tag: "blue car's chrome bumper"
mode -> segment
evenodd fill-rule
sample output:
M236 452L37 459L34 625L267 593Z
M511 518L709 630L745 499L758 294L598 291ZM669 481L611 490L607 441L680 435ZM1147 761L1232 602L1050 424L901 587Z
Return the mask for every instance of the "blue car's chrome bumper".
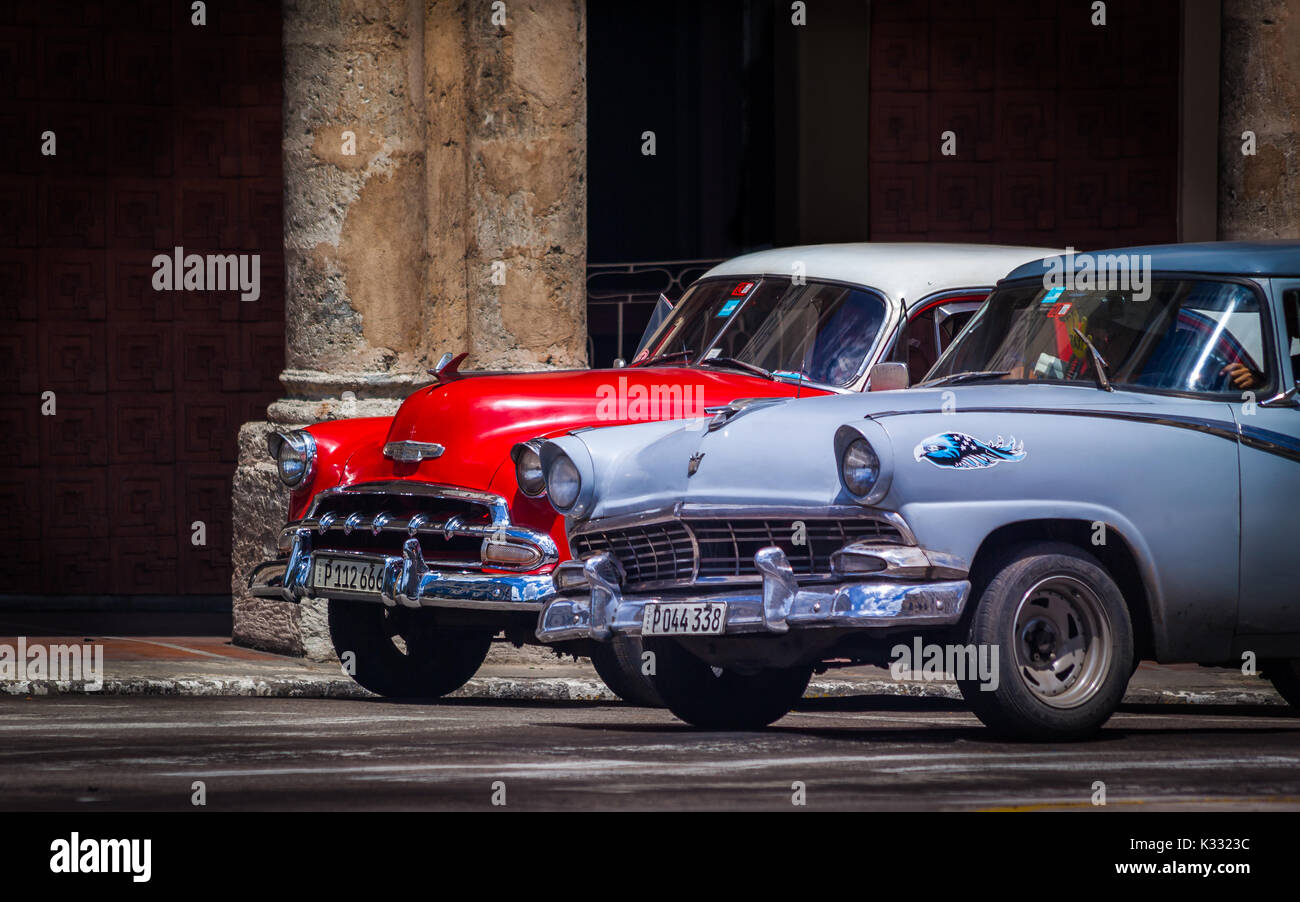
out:
M407 538L399 556L347 551L325 550L320 552L333 558L350 557L369 563L382 563L383 573L378 592L354 592L332 589L322 595L331 598L378 602L389 606L466 608L470 609L537 612L555 592L550 574L497 574L431 569L424 561L418 539ZM295 531L287 558L264 562L252 569L247 586L253 596L294 602L317 597L312 585L313 557L310 528Z
M656 602L703 601L727 603L723 635L775 634L803 628L882 629L903 625L932 626L951 624L960 618L971 589L964 567L915 547L854 544L835 553L832 580L799 585L784 552L778 547L762 548L755 556L755 565L762 577L761 585L739 587L696 584L684 592L622 594L623 568L607 553L563 564L554 573L558 594L543 606L536 635L545 643L582 639L608 640L613 634L641 635L645 605Z

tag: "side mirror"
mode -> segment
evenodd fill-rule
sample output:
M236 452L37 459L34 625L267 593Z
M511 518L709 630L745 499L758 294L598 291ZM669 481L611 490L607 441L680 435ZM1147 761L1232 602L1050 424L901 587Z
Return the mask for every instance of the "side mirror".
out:
M909 387L909 376L907 364L895 362L882 362L873 366L869 375L869 390L873 392L905 389Z
M1300 403L1297 402L1297 396L1300 395L1300 382L1297 382L1294 386L1259 403L1259 407L1300 407Z

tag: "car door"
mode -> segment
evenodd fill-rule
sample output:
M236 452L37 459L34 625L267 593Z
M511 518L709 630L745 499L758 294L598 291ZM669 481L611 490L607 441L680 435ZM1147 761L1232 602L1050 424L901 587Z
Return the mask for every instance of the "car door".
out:
M1290 650L1286 656L1300 656L1300 440L1300 408L1292 404L1261 406L1264 396L1233 405L1240 433L1241 511L1241 585L1237 633L1239 650L1254 650L1262 657ZM1281 372L1275 383L1277 392L1295 384L1294 362L1300 348L1300 279L1274 280L1271 285L1273 334L1279 336L1282 353L1273 355Z
M902 328L891 359L908 365L909 383L914 385L923 379L954 337L958 334L982 303L986 295L962 295L924 304L914 311Z

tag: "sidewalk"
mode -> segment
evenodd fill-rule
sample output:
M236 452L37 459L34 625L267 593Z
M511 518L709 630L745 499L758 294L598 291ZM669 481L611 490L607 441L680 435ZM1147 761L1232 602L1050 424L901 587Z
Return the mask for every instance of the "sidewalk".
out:
M359 698L371 695L346 676L337 664L322 664L235 647L222 637L191 637L27 636L27 647L91 643L103 646L103 694L128 695L251 696L333 698ZM1135 673L1124 702L1132 704L1285 705L1266 680L1244 676L1239 671L1186 665L1158 665L1146 661ZM586 660L557 659L541 663L490 663L451 697L532 700L616 700ZM893 680L887 670L871 667L837 669L813 677L808 697L871 695L961 698L954 683ZM45 680L0 680L0 695L41 695L85 692L81 685ZM0 645L17 646L16 637L0 637Z

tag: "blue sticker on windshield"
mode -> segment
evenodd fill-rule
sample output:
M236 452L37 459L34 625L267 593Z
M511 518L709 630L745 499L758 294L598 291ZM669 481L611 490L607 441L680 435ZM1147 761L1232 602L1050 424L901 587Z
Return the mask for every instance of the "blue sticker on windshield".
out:
M1055 287L1048 290L1044 296L1040 301L1041 304L1047 304L1054 303L1064 292L1064 287Z
M718 317L726 317L731 315L738 306L739 306L743 299L730 299L722 307L715 316Z

